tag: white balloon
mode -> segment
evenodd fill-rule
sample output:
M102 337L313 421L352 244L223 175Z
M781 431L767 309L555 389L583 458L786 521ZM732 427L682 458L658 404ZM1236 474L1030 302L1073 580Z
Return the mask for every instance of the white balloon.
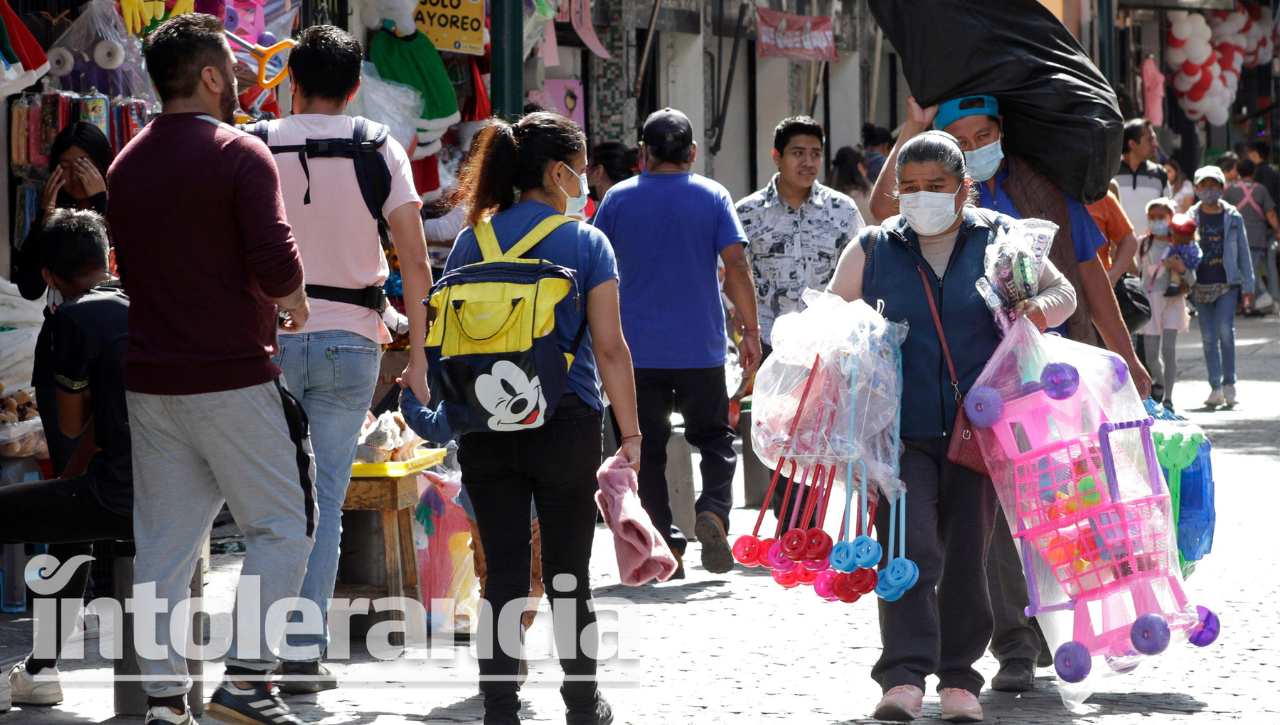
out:
M1216 106L1205 113L1206 118L1211 125L1216 126L1224 126L1229 120L1230 116L1229 112L1225 106Z
M1173 82L1175 89L1183 93L1185 93L1195 84L1196 78L1189 76L1180 72L1174 75Z
M1184 18L1172 23L1170 31L1174 37L1184 41L1190 37L1192 30L1192 26L1188 19Z
M1166 64L1169 68L1176 69L1180 68L1183 63L1187 58L1185 47L1181 48L1177 48L1170 46L1165 53L1165 60Z
M1192 37L1200 40L1204 42L1210 42L1212 38L1212 30L1207 25L1196 28L1193 31Z
M1189 60L1196 65L1203 65L1208 59L1213 52L1212 46L1206 42L1202 43L1192 41L1188 41L1184 49Z
M1194 27L1207 27L1207 19L1201 14L1195 13L1188 16L1188 20L1192 25Z

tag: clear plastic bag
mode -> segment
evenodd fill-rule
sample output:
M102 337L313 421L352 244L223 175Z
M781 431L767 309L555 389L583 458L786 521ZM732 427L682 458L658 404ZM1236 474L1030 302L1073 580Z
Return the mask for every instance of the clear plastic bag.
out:
M428 611L429 630L438 633L473 632L478 624L480 608L479 581L475 574L470 528L466 513L457 500L462 485L460 468L445 462L419 476L420 501L415 510L414 525L421 596Z
M16 423L0 425L0 458L22 458L27 457L44 458L48 457L48 449L41 419L37 417Z
M1058 228L1054 223L1037 219L1028 219L1015 222L1008 231L1000 228L994 241L986 247L984 261L984 275L974 283L982 298L992 312L1002 335L1007 333L1019 315L1014 309L1019 302L1032 298L1039 292L1038 283L1043 264Z
M1212 613L1189 603L1183 587L1170 495L1158 467L1147 415L1123 360L1108 351L1039 332L1022 317L1016 321L966 396L965 405L1022 559L1031 606L1055 655L1060 694L1068 708L1078 708L1097 688L1101 678L1132 671L1145 655L1157 654L1170 644L1188 640L1203 647L1215 639L1218 625Z
M127 32L116 3L111 0L91 0L85 7L80 16L51 47L48 53L51 69L49 73L63 90L86 94L95 89L111 97L121 96L138 98L146 102L150 110L159 111L159 104L144 65L141 40Z
M773 469L783 457L802 466L836 466L835 480L844 483L849 465L861 458L866 464L870 482L887 492L902 488L897 473L899 446L898 434L901 391L900 347L907 330L905 324L889 322L863 301L847 302L835 295L808 290L804 294L805 310L781 316L775 323L772 336L774 351L756 374L753 397L752 445L763 463ZM856 479L861 481L860 467L855 467Z

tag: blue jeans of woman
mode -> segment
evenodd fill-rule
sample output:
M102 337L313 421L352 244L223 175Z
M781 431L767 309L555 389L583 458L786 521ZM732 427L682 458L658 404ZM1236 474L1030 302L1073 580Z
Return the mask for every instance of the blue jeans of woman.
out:
M341 511L349 484L360 429L371 404L380 366L381 346L366 337L342 330L280 335L280 353L274 360L284 373L282 381L303 407L309 419L317 472L316 487L319 511L315 540L299 596L315 602L326 617L337 574L341 535ZM294 647L318 646L318 656L322 656L329 640L327 621L321 634L292 634L287 642Z
M1224 385L1232 385L1236 383L1234 328L1235 307L1240 288L1232 285L1223 295L1213 302L1208 303L1196 302L1201 334L1209 381L1215 391Z

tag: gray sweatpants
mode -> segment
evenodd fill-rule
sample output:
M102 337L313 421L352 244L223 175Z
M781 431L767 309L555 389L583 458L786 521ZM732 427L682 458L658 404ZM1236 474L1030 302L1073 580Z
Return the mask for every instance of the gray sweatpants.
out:
M168 600L155 617L155 643L164 649L150 657L139 647L138 663L149 697L183 696L192 685L183 656L170 645L170 617L176 603L186 598L201 545L225 499L246 538L247 554L242 568L231 643L225 664L266 672L276 667L279 636L269 639L264 620L272 603L298 596L312 543L317 515L314 491L315 464L302 407L275 382L241 389L200 395L162 396L129 392L127 398L133 448L135 565L134 599L153 582L157 599ZM259 592L256 603L244 596L253 586L254 576ZM240 612L242 605L256 606L257 611Z

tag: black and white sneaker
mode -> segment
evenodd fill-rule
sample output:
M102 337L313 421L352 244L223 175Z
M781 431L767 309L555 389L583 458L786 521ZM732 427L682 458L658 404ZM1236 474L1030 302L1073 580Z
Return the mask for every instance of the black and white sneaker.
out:
M174 712L171 708L164 706L154 706L149 709L144 721L144 725L196 725L188 709L180 714Z
M285 695L297 695L312 694L338 688L338 682L336 676L319 661L307 661L295 662L285 661L277 671L280 676L277 680L278 690Z
M215 720L233 725L301 725L301 721L292 713L273 687L267 683L257 683L251 688L243 689L230 681L225 681L218 689L212 697L206 709L207 714Z

